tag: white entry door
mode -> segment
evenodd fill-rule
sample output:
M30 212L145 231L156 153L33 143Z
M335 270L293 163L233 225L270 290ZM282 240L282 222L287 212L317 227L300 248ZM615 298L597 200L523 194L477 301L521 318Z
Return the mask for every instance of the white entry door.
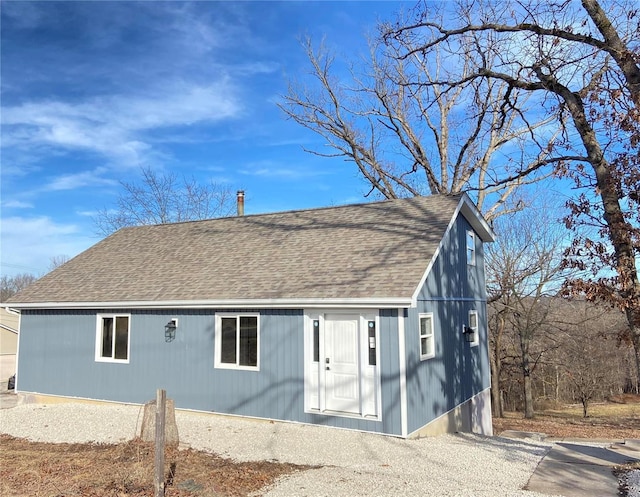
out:
M359 352L360 332L359 327L360 315L327 314L324 323L325 381L324 380L326 410L350 413L360 413L361 409L360 402L360 375Z

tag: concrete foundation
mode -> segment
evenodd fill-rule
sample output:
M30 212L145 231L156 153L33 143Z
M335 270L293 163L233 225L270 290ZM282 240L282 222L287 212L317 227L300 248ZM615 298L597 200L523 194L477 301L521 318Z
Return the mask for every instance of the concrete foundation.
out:
M409 435L409 438L416 438L432 436L436 436L444 433L467 432L475 433L489 436L493 435L490 393L490 389L486 389L472 398L429 423L420 429Z

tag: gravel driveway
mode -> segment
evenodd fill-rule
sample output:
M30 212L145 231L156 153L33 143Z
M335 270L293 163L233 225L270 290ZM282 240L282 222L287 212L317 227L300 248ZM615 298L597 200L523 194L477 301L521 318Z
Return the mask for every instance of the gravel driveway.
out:
M466 435L447 435L416 440L404 440L391 437L314 426L250 420L200 413L177 411L176 418L181 443L240 461L267 460L324 466L319 469L311 470L285 477L266 492L266 496L348 496L399 495L496 497L503 496L541 496L535 493L521 490L550 446L543 443ZM91 441L113 443L134 438L142 419L142 406L111 404L64 403L60 404L28 404L0 410L0 432L44 442L86 442Z

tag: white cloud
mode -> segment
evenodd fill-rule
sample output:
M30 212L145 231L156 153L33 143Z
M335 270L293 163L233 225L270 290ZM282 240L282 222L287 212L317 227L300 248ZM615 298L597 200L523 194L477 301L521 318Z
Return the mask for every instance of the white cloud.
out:
M324 169L314 168L300 165L293 167L287 167L278 162L265 160L263 161L251 162L237 172L244 175L271 178L278 178L292 180L297 180L306 178L324 176L332 173Z
M30 209L34 207L32 203L22 201L18 200L8 200L2 202L1 205L3 208L24 209Z
M260 74L270 74L276 72L280 67L280 65L274 62L255 61L257 62L251 62L238 65L233 68L234 75L235 74L246 76Z
M5 2L2 6L3 14L19 27L22 28L32 28L38 26L44 17L42 11L35 4L28 2Z
M79 226L75 224L56 223L46 216L29 218L16 216L2 219L2 228L0 236L2 246L1 273L5 275L27 272L40 276L46 272L50 264L51 257L59 255L73 257L96 242L96 240L84 234Z
M91 171L84 171L79 173L62 175L57 177L50 183L44 187L44 190L49 191L54 191L73 190L84 187L90 186L103 185L110 186L119 184L116 180L102 177L107 172L106 168L98 168Z
M276 177L293 179L298 178L305 176L304 172L299 170L286 168L268 168L264 167L250 171L242 171L246 174L255 176L268 177Z
M224 77L217 82L208 86L200 86L181 81L170 84L165 83L162 88L145 91L146 96L132 95L120 95L104 98L95 98L79 103L67 103L59 101L47 101L31 102L3 109L3 147L12 146L23 149L46 146L60 149L92 151L106 157L115 163L126 166L138 165L153 153L151 145L145 141L145 132L164 128L214 122L235 117L241 110L241 106L230 84Z
M98 215L101 212L98 210L79 210L74 212L79 216L92 218ZM111 214L118 212L114 209L110 209L107 211Z
M143 130L171 126L189 125L204 122L212 122L234 117L241 111L241 106L235 95L233 88L229 80L224 77L217 82L208 86L202 86L194 85L185 81L179 81L155 91L151 98L116 98L107 104L112 110L109 121L116 123L123 129L130 130Z

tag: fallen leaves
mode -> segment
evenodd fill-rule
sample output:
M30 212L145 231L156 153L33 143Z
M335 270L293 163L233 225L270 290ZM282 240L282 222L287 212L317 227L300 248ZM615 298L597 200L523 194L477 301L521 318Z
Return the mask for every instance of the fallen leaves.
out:
M115 445L103 444L56 444L33 442L0 434L0 493L3 497L24 496L140 497L153 495L154 455L153 444L135 440ZM276 478L308 468L304 466L264 461L252 462L237 462L212 454L191 449L167 448L165 458L167 466L166 475L166 497L201 497L218 496L243 497L255 492L275 482Z

